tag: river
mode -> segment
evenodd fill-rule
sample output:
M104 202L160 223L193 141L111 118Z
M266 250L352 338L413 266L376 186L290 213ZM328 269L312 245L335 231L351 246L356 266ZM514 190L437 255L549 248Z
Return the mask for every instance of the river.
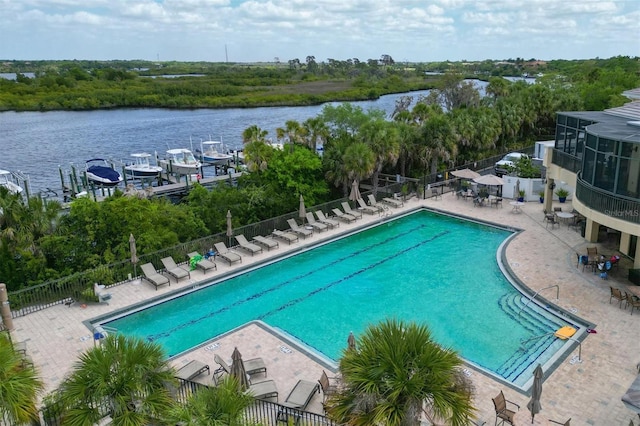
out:
M168 148L184 148L199 147L200 140L222 140L226 149L237 149L242 147L242 132L253 124L268 131L268 138L275 140L276 127L284 127L287 120L304 121L319 114L325 105L316 106L179 110L163 109L124 109L91 111L11 112L0 113L0 144L3 154L0 160L0 169L20 171L29 176L31 194L50 188L61 193L59 170L68 170L72 164L82 171L86 160L98 157L120 162L130 162L130 154L138 152L157 153L162 156ZM396 99L407 94L384 95L375 101L353 102L366 110L373 108L384 110L388 115L394 111ZM427 95L428 90L409 93L416 99L421 95Z

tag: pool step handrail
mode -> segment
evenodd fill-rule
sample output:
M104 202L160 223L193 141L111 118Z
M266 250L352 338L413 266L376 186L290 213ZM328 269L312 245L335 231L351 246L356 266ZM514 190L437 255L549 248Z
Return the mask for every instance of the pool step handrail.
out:
M521 346L529 342L530 341L538 339L549 336L550 335L555 335L556 332L549 332L551 333L546 333L541 335L535 336L525 340L521 340L520 342ZM582 361L581 354L581 343L580 341L576 339L571 337L567 337L565 340L572 341L578 343L579 348L578 361L580 362Z
M522 311L522 310L526 308L533 299L538 296L539 293L543 290L549 289L555 287L557 291L556 295L556 299L559 299L559 285L552 285L541 289L537 291L533 295L529 297L529 299L526 304L522 307L519 309L518 314L519 316Z

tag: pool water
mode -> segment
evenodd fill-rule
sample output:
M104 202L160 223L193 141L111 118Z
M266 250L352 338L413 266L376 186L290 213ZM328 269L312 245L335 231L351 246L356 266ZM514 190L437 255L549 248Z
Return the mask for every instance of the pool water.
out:
M281 329L331 359L338 360L351 330L358 336L368 326L389 317L426 324L440 345L456 349L468 361L516 384L530 378L533 367L550 359L564 343L551 334L567 322L531 306L519 312L527 301L504 277L497 263L496 253L501 243L512 234L508 231L426 211L420 211L332 242L104 324L128 335L134 335L161 344L169 354L176 355L250 321L259 320Z

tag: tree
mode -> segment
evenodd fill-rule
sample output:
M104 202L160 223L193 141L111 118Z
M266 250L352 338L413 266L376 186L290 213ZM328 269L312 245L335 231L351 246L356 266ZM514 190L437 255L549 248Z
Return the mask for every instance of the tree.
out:
M37 394L43 387L35 369L24 364L22 356L15 351L9 338L0 333L0 420L6 420L13 424L24 424L38 419L38 411L36 406Z
M254 400L252 396L239 391L237 379L233 376L227 375L217 387L203 387L190 397L185 405L176 406L169 416L172 424L179 424L185 426L236 426L246 424L242 421L244 411Z
M399 136L397 129L393 123L378 119L371 121L362 126L358 137L369 146L374 155L375 160L375 164L372 176L373 184L373 194L377 192L379 175L382 171L384 165L389 164L393 167L395 167L400 153Z
M406 426L418 426L423 413L433 425L437 421L443 421L451 425L467 425L475 409L471 406L472 386L461 370L462 360L454 350L442 347L432 340L430 331L426 326L389 319L377 325L371 325L357 341L355 349L345 350L339 364L342 383L337 393L328 398L326 410L330 417L340 423L357 426L373 425Z
M108 404L113 425L147 425L158 419L165 418L173 403L167 385L174 382L174 372L167 362L166 357L160 345L137 338L120 335L110 335L104 339L100 345L92 348L80 356L71 374L60 386L61 398L66 408L65 417L65 425L80 426L97 424L104 415L97 404L104 403Z

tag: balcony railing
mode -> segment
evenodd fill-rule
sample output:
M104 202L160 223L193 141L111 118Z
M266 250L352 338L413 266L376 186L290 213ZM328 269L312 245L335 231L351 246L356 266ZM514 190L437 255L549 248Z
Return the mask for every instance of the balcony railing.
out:
M552 155L552 163L562 168L570 171L577 174L580 170L582 165L582 160L574 156L559 150L553 148Z
M640 224L640 200L626 198L609 193L593 186L585 182L578 176L576 188L576 197L581 203L590 208L612 217L633 223Z

